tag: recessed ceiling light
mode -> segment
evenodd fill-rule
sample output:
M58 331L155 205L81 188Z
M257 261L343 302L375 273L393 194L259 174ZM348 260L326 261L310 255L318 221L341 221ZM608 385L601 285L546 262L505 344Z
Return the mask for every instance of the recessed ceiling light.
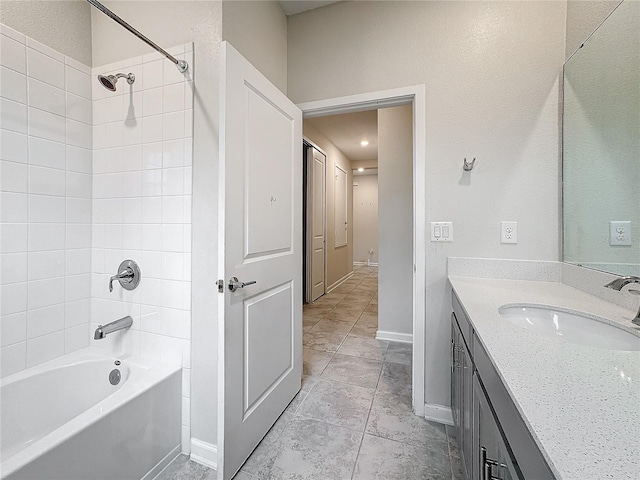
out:
M370 143L366 140L362 140L361 142L361 146L365 147L366 146Z
M360 172L363 172L364 170L365 169L361 167L357 169L359 173Z

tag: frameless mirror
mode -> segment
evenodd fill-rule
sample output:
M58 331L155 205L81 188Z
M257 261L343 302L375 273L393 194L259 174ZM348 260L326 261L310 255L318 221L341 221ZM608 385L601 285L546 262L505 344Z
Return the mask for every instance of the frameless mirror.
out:
M563 148L563 260L567 262L622 275L640 275L640 1L625 0L584 43L565 64L564 71Z

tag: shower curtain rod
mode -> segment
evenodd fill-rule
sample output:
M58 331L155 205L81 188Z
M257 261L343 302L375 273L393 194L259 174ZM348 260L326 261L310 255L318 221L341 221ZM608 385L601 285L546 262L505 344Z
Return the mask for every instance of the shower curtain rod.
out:
M184 60L179 60L177 59L130 25L106 7L96 0L87 0L90 4L112 19L133 34L153 48L175 64L180 72L183 73L188 70L188 63Z

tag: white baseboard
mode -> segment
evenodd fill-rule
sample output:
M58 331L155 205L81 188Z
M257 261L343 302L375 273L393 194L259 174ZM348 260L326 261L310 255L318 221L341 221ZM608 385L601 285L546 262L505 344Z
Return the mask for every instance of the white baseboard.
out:
M450 407L434 404L425 404L425 419L439 423L448 425L453 426L454 424L452 415L452 411Z
M353 266L369 266L376 267L380 265L376 262L366 263L368 262L353 262Z
M376 335L376 340L383 340L404 343L413 344L413 334L408 334L393 332L377 330Z
M329 293L334 289L341 285L341 284L347 280L352 276L354 272L352 271L337 281L335 282L327 288L327 293Z
M192 437L191 440L191 453L190 457L193 461L213 469L217 469L217 446L197 439Z

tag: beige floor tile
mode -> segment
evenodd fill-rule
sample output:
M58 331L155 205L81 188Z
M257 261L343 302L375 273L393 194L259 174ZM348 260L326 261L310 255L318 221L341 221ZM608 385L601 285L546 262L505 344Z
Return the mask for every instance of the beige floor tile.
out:
M336 352L339 347L345 338L347 334L338 334L320 331L316 331L313 329L303 335L303 346L311 349L329 352Z
M354 335L348 335L343 341L337 353L382 361L384 358L388 345L387 341L376 340L375 338L352 336Z

